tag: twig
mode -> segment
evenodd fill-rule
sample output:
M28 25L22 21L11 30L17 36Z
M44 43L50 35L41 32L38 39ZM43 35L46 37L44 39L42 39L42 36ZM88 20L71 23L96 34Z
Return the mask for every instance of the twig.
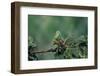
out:
M35 54L36 53L41 53L52 52L56 52L56 50L57 48L53 49L50 49L46 51L34 51L34 50L31 52ZM75 49L71 47L70 49ZM70 47L66 48L67 49Z
M56 50L54 49L50 49L46 51L34 51L31 53L41 53L52 52L56 52Z

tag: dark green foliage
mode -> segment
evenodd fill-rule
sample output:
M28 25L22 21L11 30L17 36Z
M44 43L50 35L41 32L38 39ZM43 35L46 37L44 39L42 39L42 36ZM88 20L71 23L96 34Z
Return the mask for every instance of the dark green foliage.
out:
M34 40L28 40L32 42L29 42L29 46L28 47L29 53L28 54L29 58L27 58L31 61L32 60L37 60L40 59L38 60L42 59L38 57L40 56L41 57L40 55L44 55L44 53L47 54L48 52L52 52L51 53L54 57L54 59L68 59L83 58L87 58L87 52L88 54L87 50L88 52L87 47L87 37L86 36L82 36L77 39L74 39L70 37L65 39L62 37L60 32L58 31L57 31L55 36L54 37L53 41L52 42L52 47L46 51L44 52L41 51L42 54L38 54L41 52L34 52L34 48L35 50L37 46L36 45L33 41ZM31 46L31 50L30 48Z
M37 46L33 40L33 38L29 36L28 39L28 60L32 61L33 60L38 60L38 58L34 53L35 49L36 51Z

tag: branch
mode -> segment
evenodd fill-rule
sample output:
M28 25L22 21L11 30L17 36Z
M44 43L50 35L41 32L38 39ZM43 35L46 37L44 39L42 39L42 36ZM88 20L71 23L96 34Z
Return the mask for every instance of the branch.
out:
M31 53L41 53L52 52L56 52L56 49L50 49L46 51L34 51Z
M34 51L34 50L31 52L35 54L36 53L41 53L52 52L56 52L56 50L57 48L53 49L50 49L46 51ZM72 46L70 49L74 49ZM67 49L70 47L66 48Z

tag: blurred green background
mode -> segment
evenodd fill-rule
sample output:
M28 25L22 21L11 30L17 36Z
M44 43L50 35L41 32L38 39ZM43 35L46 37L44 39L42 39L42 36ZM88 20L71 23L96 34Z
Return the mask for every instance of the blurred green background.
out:
M28 36L31 36L37 45L38 47L38 51L45 50L46 50L51 47L51 45L52 39L53 39L56 32L56 31L60 31L61 35L62 33L63 38L73 37L71 38L76 39L77 39L81 36L87 36L88 30L88 18L86 17L79 17L63 16L54 16L38 15L28 15ZM40 55L40 60L47 59L54 59L53 54L51 53L48 54L48 53L44 55Z

